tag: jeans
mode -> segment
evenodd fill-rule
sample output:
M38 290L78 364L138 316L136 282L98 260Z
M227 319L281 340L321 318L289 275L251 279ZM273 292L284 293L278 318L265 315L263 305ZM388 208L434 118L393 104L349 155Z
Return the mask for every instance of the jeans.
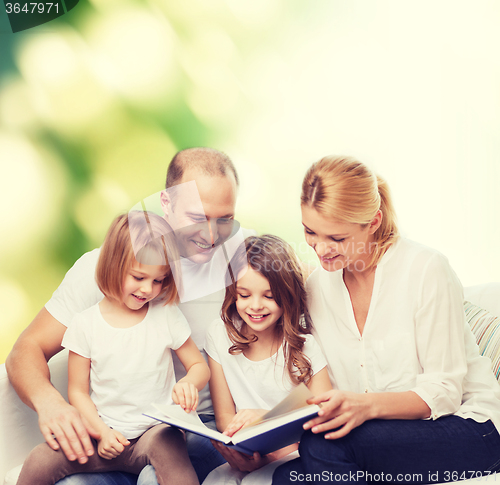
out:
M212 470L226 462L220 453L214 448L209 439L193 433L186 432L186 439L189 457L198 477L200 484ZM158 485L156 478L155 471L152 466L146 466L138 477L144 481L141 484L140 480L137 485ZM199 414L200 418L207 427L216 430L216 423L213 415L205 415Z
M434 420L377 420L367 421L344 437L336 440L324 440L324 434L316 435L309 431L303 434L299 448L300 458L284 464L277 468L273 475L273 485L303 482L350 483L361 485L373 482L428 484L480 477L500 470L500 436L492 422L479 423L471 419L466 419L456 416L447 416Z
M69 476L57 482L57 485L157 485L156 476L154 473L154 468L148 464L143 470L139 476L133 474L122 472L92 473L82 473ZM150 471L148 469L152 470L153 474L152 477Z
M80 473L69 476L57 482L57 485L134 485L138 484L137 475L121 472L108 472L106 473Z

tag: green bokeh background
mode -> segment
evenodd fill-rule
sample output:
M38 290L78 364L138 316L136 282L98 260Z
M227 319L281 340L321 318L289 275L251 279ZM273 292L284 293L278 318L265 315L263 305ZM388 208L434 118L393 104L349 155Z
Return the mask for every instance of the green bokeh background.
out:
M72 11L58 19L20 34L11 34L5 12L0 13L0 233L0 362L4 361L15 339L48 299L74 261L84 252L99 246L111 220L141 199L162 189L169 160L180 149L192 146L213 146L231 155L242 179L236 215L243 226L279 235L291 242L304 260L315 262L302 237L298 199L302 176L310 163L329 153L355 154L387 178L393 190L403 233L446 253L465 285L499 279L500 265L497 247L500 168L500 79L499 42L500 8L497 2L381 0L209 0L166 1L81 0Z

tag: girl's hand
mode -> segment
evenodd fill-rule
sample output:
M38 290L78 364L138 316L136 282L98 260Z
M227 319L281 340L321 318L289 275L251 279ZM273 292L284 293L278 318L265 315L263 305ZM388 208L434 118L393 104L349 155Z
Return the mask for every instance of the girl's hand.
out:
M178 404L188 413L195 410L198 404L198 390L193 384L186 381L181 380L175 384L173 390L172 394L172 398L175 404Z
M254 422L262 417L267 411L262 409L245 409L238 412L232 419L226 427L223 433L224 435L231 436L243 427L248 425Z
M123 452L123 451L130 443L121 433L110 428L105 432L101 433L101 437L98 441L98 454L103 458L110 460L116 457Z
M211 441L213 445L226 460L233 469L245 472L250 472L262 467L273 461L268 455L261 456L257 451L252 456L241 453L225 446L220 442L212 440Z
M332 390L308 400L308 403L313 404L323 403L317 417L309 421L304 424L304 429L310 429L314 433L319 433L333 429L334 431L325 435L325 439L335 439L340 438L346 435L354 428L360 425L367 420L372 419L371 412L372 410L370 394L362 394L351 392L347 392L336 390Z

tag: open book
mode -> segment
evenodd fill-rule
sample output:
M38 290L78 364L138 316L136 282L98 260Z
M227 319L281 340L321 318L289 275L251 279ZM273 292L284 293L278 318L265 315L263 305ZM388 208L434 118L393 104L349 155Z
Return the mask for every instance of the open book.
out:
M304 430L302 424L316 416L320 408L318 405L308 405L306 401L313 396L304 384L300 384L281 402L255 422L239 430L231 437L209 428L201 421L196 412L186 413L179 405L167 405L153 404L155 411L146 415L160 421L223 443L228 446L244 453L251 455L256 451L264 455L299 441Z

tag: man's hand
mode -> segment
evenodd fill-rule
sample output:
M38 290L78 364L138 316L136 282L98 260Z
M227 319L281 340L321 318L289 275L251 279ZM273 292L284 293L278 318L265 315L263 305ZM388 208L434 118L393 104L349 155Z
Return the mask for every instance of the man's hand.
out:
M103 432L101 438L98 442L98 453L102 458L110 460L116 457L122 453L126 446L130 445L130 442L119 432L113 429L108 428L108 430Z
M43 408L38 408L39 426L43 436L50 447L55 450L62 449L68 460L73 461L77 459L79 463L86 463L89 456L93 455L94 449L91 441L89 435L96 439L100 439L100 434L93 429L87 421L83 419L78 410L69 404L61 398L54 402L50 402L46 401Z
M99 435L88 423L83 422L79 412L72 406L68 404L50 382L50 374L47 361L61 350L61 343L66 327L55 319L44 307L28 327L23 332L15 344L6 361L6 369L8 373L9 379L22 401L36 411L39 417L39 426L43 436L50 447L55 450L61 448L68 459L72 461L77 459L81 463L85 463L94 451L89 435L99 439Z

